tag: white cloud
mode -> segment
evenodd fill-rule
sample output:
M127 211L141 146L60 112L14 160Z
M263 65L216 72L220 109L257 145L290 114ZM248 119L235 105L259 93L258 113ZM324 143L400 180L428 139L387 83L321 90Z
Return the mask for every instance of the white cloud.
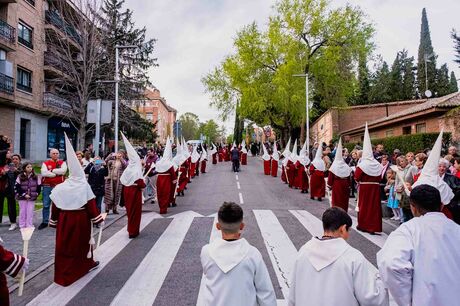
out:
M209 97L205 94L200 79L232 51L232 44L236 31L255 20L260 25L265 25L275 0L180 0L176 1L166 0L126 0L126 6L134 11L133 16L137 26L147 26L147 37L158 38L156 53L160 67L151 69L151 80L171 105L177 109L179 113L192 112L197 114L201 120L217 119L217 111L209 108ZM460 71L454 63L453 45L450 35L451 28L457 28L460 32L460 22L457 16L460 9L460 0L353 0L351 4L361 6L375 24L377 31L375 39L378 47L376 52L381 54L390 65L398 51L404 48L408 49L411 56L417 57L420 29L421 11L423 7L427 8L428 17L434 49L438 56L438 66L446 62L460 79ZM333 6L346 4L346 0L332 0ZM232 131L233 119L226 123L227 131Z

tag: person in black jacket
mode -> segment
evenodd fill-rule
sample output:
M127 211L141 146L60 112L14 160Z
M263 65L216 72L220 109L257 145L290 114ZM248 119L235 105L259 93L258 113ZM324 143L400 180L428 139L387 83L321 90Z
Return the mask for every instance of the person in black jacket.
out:
M105 177L108 176L108 169L105 164L103 160L101 160L98 156L85 167L84 171L88 176L88 182L92 190L96 197L96 205L101 213L101 207L103 198L105 191Z
M239 151L237 147L233 147L233 148L230 153L231 153L232 165L233 171L235 172L239 172L239 165L240 167L239 160Z

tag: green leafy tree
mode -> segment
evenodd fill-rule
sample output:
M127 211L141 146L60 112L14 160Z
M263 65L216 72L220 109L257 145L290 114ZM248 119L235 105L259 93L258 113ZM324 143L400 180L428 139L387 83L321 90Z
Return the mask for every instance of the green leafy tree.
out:
M458 86L456 77L454 71L451 71L450 78L450 93L458 92Z
M179 117L179 121L181 122L182 132L182 134L185 139L186 140L190 140L195 139L196 136L200 127L199 123L199 119L197 115L189 112L186 112Z
M359 59L358 72L358 82L359 86L358 95L356 99L354 104L368 104L369 102L370 80L369 81L370 74L369 70L367 66L367 62L365 57L361 56Z
M200 126L197 135L198 133L198 139L200 135L202 135L206 137L206 143L211 143L211 142L215 143L219 140L220 136L219 127L217 123L213 120L212 119L200 124Z
M451 85L450 84L449 73L448 69L447 64L443 64L437 71L436 80L436 90L437 96L443 96L448 94L451 92L450 89Z
M418 89L419 93L424 93L427 88L426 83L427 78L428 80L428 87L432 92L436 85L436 59L437 57L434 52L431 39L427 15L425 7L423 8L422 13L420 41L418 52L417 77ZM425 57L427 57L426 69L425 73Z
M414 57L408 57L407 50L403 50L401 54L401 58L403 65L403 71L402 94L402 99L407 100L416 99L416 85L415 72L416 68L414 65Z

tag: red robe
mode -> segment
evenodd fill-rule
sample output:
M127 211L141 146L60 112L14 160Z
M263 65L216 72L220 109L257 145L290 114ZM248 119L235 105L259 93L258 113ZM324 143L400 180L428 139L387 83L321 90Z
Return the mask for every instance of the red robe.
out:
M309 179L306 170L308 166L304 166L303 164L299 163L300 164L298 169L297 176L298 178L299 176L299 186L298 188L305 192L308 192L309 188Z
M241 164L243 165L247 165L247 153L241 153Z
M193 178L195 177L196 167L196 163L191 162L190 164L189 173L189 178Z
M0 245L0 305L9 306L9 292L7 284L7 280L5 274L7 274L12 277L16 277L21 270L25 262L25 258L19 255L5 249Z
M49 225L56 228L55 266L54 273L54 282L62 286L69 286L89 272L90 269L96 265L91 251L91 258L86 258L90 249L91 227L92 227L91 220L94 224L98 224L104 220L97 209L95 199L91 199L78 210L61 210L52 203Z
M281 179L283 182L287 183L287 180L285 167L282 163Z
M266 175L270 175L271 171L271 159L267 160L263 160L264 174Z
M206 166L207 160L202 160L200 164L200 169L201 173L206 173Z
M300 162L301 161L297 161L294 166L295 168L295 172L294 187L300 189L301 189L302 185L302 172L305 172L304 167Z
M311 163L309 170L310 174L310 196L312 197L316 197L321 198L325 197L325 187L324 172L316 169Z
M172 181L176 180L176 174L174 170L174 167L170 167L167 171L162 173L158 173L157 184L157 194L158 202L160 210L160 214L167 214L167 209L170 203L171 199L171 190L173 185Z
M217 164L217 153L213 153L215 154L212 154L212 164Z
M358 166L354 174L355 180L359 183L358 202L358 206L359 210L358 215L358 222L357 227L361 230L368 232L382 232L382 213L380 195L380 188L379 183L381 180L381 176L370 176L364 173Z
M219 150L218 155L218 160L219 162L223 162L224 159L223 156L224 155L223 150Z
M271 176L273 177L277 177L278 169L278 161L273 159L271 159Z
M181 173L179 179L179 185L177 191L177 192L181 192L184 191L186 186L188 182L187 161L186 161L181 165L180 169Z
M225 153L225 161L230 161L231 159L231 150L230 148L226 150Z
M288 160L286 167L286 169L289 187L295 187L295 183L296 173L295 164L290 160Z
M145 183L143 179L139 179L131 186L123 186L123 196L126 209L127 217L127 230L130 237L135 237L139 235L142 209L142 189L146 187Z
M332 206L336 206L341 208L348 212L349 199L351 182L350 177L342 178L337 176L329 171L327 182L328 187L332 189L331 202Z

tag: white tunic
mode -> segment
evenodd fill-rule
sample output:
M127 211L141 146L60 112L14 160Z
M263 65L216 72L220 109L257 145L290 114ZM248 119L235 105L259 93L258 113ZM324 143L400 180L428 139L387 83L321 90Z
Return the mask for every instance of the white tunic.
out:
M460 226L447 218L443 213L431 212L421 217L417 217L403 224L390 234L383 248L377 254L377 261L382 278L398 305L412 305L416 306L429 305L444 306L459 305L460 279Z
M364 257L362 253L352 247L342 238L323 240L314 237L301 248L293 270L288 305L309 305L313 306L324 305L345 305L349 306L368 305L389 305L388 294L382 281L379 277L377 269Z
M258 306L276 306L276 299L274 291L267 268L259 251L243 238L235 241L226 241L222 239L217 239L211 243L203 247L201 253L201 260L205 279L204 298L204 305L215 306L233 306L237 305Z

